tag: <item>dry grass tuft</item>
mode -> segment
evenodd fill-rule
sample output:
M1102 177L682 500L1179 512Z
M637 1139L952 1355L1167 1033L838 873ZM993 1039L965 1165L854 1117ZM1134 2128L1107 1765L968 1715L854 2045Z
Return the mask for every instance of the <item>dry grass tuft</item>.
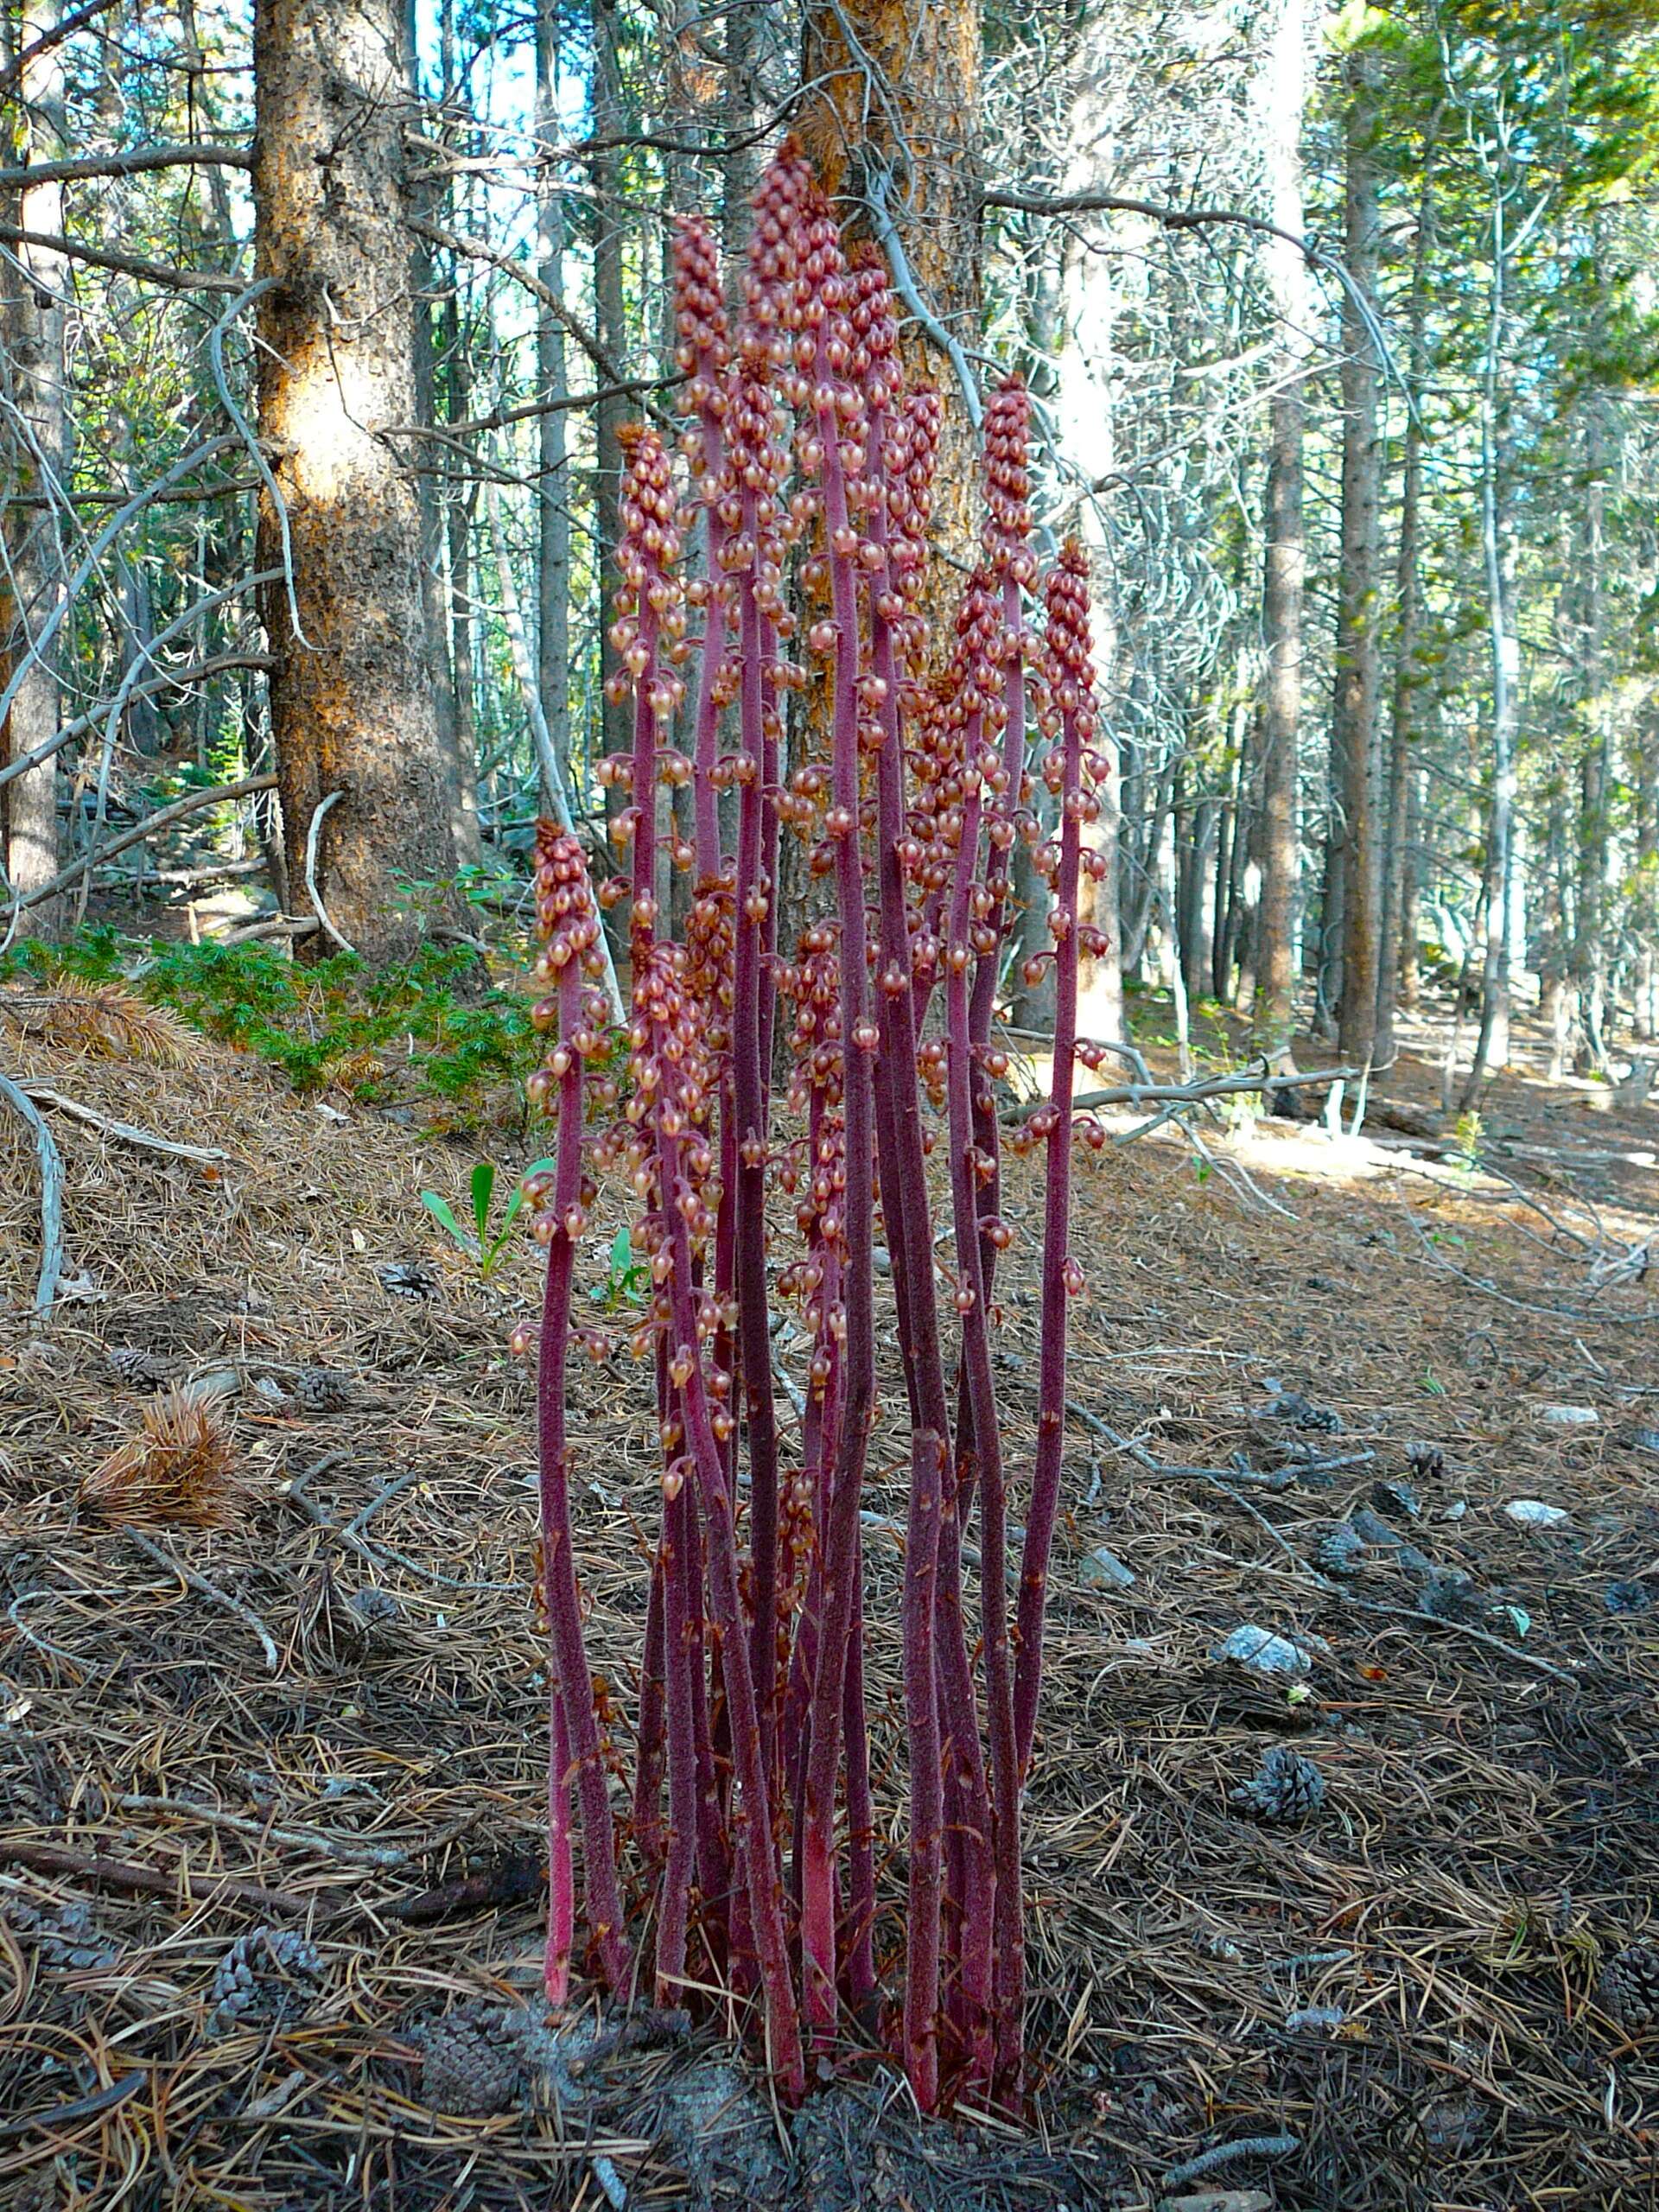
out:
M231 1438L214 1407L175 1389L146 1410L137 1430L87 1476L81 1491L82 1505L110 1523L124 1526L215 1528L238 1518L247 1495L238 1475Z
M190 1065L200 1049L200 1039L168 1007L152 1006L118 983L89 982L65 975L46 993L0 1001L0 1006L17 1026L52 1045L91 1052L100 1057L143 1060L163 1068L180 1069Z

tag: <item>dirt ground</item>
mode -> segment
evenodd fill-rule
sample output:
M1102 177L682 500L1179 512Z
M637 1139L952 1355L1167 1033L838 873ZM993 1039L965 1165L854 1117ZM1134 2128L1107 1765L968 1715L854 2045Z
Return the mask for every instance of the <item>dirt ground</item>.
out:
M47 1320L33 1316L41 1188L28 1129L0 1110L0 2208L705 2206L1335 2208L1648 2207L1658 2202L1659 1935L1653 1924L1659 1594L1659 1281L1642 1256L1659 1223L1659 1111L1520 1066L1485 1103L1477 1166L1372 1119L1357 1139L1289 1123L1201 1124L1079 1159L1077 1249L1090 1277L1074 1331L1067 1508L1053 1579L1045 1718L1028 1818L1034 2126L918 2126L889 2072L857 2048L794 2121L774 2113L728 2020L575 2016L556 2036L536 2022L544 1678L531 1598L535 1510L529 1376L506 1342L537 1289L528 1243L488 1283L442 1243L418 1191L461 1192L474 1155L338 1100L300 1101L251 1060L202 1042L181 1068L98 1056L0 1022L0 1065L102 1114L224 1159L171 1158L45 1108L65 1164L66 1290ZM624 1357L575 1379L583 1573L594 1658L631 1710L653 1461L645 1378ZM206 1388L226 1428L242 1499L227 1527L110 1529L81 1486L171 1382ZM1040 1189L1016 1166L1000 1354L1015 1465L1029 1445ZM897 1542L870 1522L872 1678L893 1687L874 1729L885 1806L899 1802ZM1255 1820L1230 1799L1287 1743L1318 1766L1324 1802L1297 1822ZM1212 1655L1241 1626L1300 1646L1305 1672L1274 1677ZM437 2109L461 2062L498 2069L503 2109L476 2117ZM1435 1099L1427 1033L1371 1105ZM870 1513L900 1510L898 1440L874 1458ZM610 1217L601 1203L586 1287L602 1278ZM893 1831L887 1893L903 1896Z

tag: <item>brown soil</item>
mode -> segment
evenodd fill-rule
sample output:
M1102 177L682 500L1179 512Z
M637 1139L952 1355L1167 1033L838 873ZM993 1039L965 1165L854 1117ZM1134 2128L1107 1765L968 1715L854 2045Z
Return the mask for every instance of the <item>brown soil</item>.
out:
M859 2050L791 2128L717 2019L571 2024L499 2115L446 2117L425 2102L427 2030L456 2007L524 2005L536 1992L543 1683L534 1612L531 1389L505 1340L537 1287L528 1245L488 1284L439 1245L417 1192L459 1192L472 1156L358 1110L296 1101L255 1065L206 1043L186 1070L73 1055L0 1032L5 1067L161 1136L226 1148L221 1164L168 1160L48 1111L67 1171L67 1293L45 1321L32 1316L40 1190L28 1131L0 1112L0 2206L461 2207L682 2204L1152 2206L1171 2168L1240 2138L1294 2136L1295 2147L1223 2164L1172 2193L1240 2190L1239 2203L1328 2208L1625 2207L1659 2202L1659 2035L1606 2010L1601 1967L1651 1928L1659 1611L1630 1611L1659 1591L1659 1287L1631 1257L1659 1224L1658 1112L1522 1070L1494 1089L1473 1173L1383 1128L1384 1145L1274 1122L1240 1135L1200 1124L1212 1165L1178 1131L1081 1160L1077 1247L1090 1281L1076 1322L1069 1507L1055 1567L1043 1737L1029 1813L1035 2131L917 2126L884 2070ZM584 1573L595 1656L631 1710L652 1483L648 1395L626 1357L575 1378ZM146 1399L113 1347L144 1351L168 1382L217 1376L245 1498L232 1527L124 1533L93 1520L80 1484L138 1425ZM1421 1611L1426 1570L1375 1546L1339 1580L1316 1564L1334 1523L1402 1481L1421 1510L1385 1494L1382 1517L1437 1568L1472 1578L1456 1624ZM873 1529L869 1611L885 1804L898 1802L897 1545ZM1031 1243L1009 1255L1001 1348L1014 1465L1026 1452L1036 1355ZM1294 1741L1325 1776L1325 1806L1297 1826L1258 1824L1229 1802L1275 1742ZM1295 1640L1312 1657L1304 1696L1210 1655L1242 1623ZM255 1973L252 2002L225 2010L226 1954L261 1927L310 1938L314 1961ZM302 1413L292 1392L308 1367L347 1378L344 1409ZM1085 1554L1105 1544L1136 1577L1122 1593L1086 1586ZM1034 1170L1013 1171L1007 1216L1034 1239L1040 1206ZM430 1269L430 1296L394 1295L378 1270L405 1256ZM1433 1103L1434 1070L1408 1057L1387 1097ZM877 1453L870 1510L898 1511L897 1450ZM1338 1416L1339 1432L1298 1425L1268 1385ZM1564 1509L1559 1529L1520 1526L1503 1509L1517 1499Z

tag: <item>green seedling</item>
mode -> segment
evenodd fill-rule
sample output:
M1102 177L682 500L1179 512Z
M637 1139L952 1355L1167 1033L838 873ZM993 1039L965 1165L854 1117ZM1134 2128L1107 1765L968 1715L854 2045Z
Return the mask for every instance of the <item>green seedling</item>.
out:
M487 1279L502 1259L515 1221L524 1205L524 1180L555 1167L554 1160L545 1157L533 1163L514 1184L498 1231L491 1235L491 1220L497 1171L493 1161L479 1161L473 1169L470 1185L475 1230L463 1229L445 1198L434 1191L422 1190L421 1201L461 1250L475 1259L481 1277Z
M626 1224L618 1230L611 1246L607 1281L589 1289L590 1300L613 1312L624 1306L643 1306L651 1279L649 1265L633 1256L630 1228Z

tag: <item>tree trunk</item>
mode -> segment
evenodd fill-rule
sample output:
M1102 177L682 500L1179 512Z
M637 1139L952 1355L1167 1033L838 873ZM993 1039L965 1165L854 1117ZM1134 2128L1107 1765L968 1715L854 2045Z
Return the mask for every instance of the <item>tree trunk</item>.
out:
M623 89L619 51L616 0L592 0L593 66L592 115L594 137L602 143L588 164L594 190L593 265L595 331L607 359L621 364L629 356L625 277L625 217L619 153L603 144L624 129ZM612 699L610 679L618 668L609 601L613 584L609 563L618 542L623 459L620 435L630 417L630 402L623 396L599 399L594 408L594 524L601 559L595 562L600 658L601 748L606 754L628 752L632 743L631 710L626 696ZM613 786L608 808L613 815L624 804L620 791Z
M1305 257L1286 237L1264 240L1263 261L1278 327L1274 391L1269 405L1268 459L1264 521L1263 644L1265 654L1261 775L1262 817L1256 834L1260 879L1254 919L1254 1043L1280 1071L1293 1072L1295 976L1292 944L1299 862L1296 815L1302 679L1302 633L1306 557L1303 498L1304 385L1309 349L1308 285ZM1306 97L1306 0L1281 0L1258 93L1273 220L1281 232L1300 237L1305 222L1300 145Z
M1586 480L1580 578L1585 611L1580 638L1584 728L1578 833L1578 931L1573 959L1582 1067L1604 1071L1606 1066L1612 743L1606 676L1606 486L1611 463L1609 406L1605 395L1596 391L1587 400L1585 439Z
M958 581L950 568L969 569L978 556L978 470L975 428L955 364L940 352L939 332L972 350L982 328L978 152L981 47L980 10L969 0L809 0L802 62L803 80L813 88L798 121L799 135L830 197L873 189L884 198L916 292L938 328L925 334L908 299L900 346L907 374L938 385L944 401L944 419L936 478L931 537L948 558L930 565L940 580L925 607L938 659L949 654ZM872 65L880 78L880 95L873 99L868 70Z
M1344 1059L1359 1064L1370 1060L1376 1045L1381 876L1376 794L1379 670L1376 628L1377 566L1381 469L1379 424L1380 367L1371 333L1349 289L1344 288L1342 321L1343 436L1341 552L1332 742L1333 779L1340 800L1342 981L1338 1002L1338 1044ZM1345 126L1344 261L1352 286L1368 301L1375 299L1380 255L1374 62L1362 53L1348 60Z
M1407 830L1417 728L1417 700L1425 676L1421 662L1421 594L1418 577L1424 430L1414 405L1409 409L1405 429L1396 572L1398 605L1387 799L1384 813L1385 856L1379 956L1376 1052L1378 1064L1387 1066L1395 1058L1395 1016L1401 983L1408 867ZM1414 257L1408 332L1408 373L1414 401L1424 392L1427 373L1427 260L1432 231L1432 187L1437 118L1426 136Z
M1263 639L1265 663L1258 843L1260 880L1254 919L1254 1043L1280 1072L1294 1071L1294 989L1292 938L1298 871L1296 806L1301 696L1305 543L1303 507L1304 384L1308 347L1307 274L1304 255L1282 237L1264 243L1263 257L1280 333L1270 410L1264 539ZM1281 0L1259 92L1273 220L1281 231L1299 237L1305 227L1300 147L1304 111L1306 68L1304 0Z
M566 412L560 410L543 414L539 425L537 604L537 681L549 733L565 790L571 790L569 613L571 545ZM544 149L558 143L559 14L556 0L538 0L537 16L537 133ZM556 297L564 297L564 205L560 172L550 161L538 176L538 259L541 281ZM556 316L543 310L537 329L537 378L543 401L563 398L568 391L564 327Z
M257 275L270 284L259 303L258 395L261 433L272 456L291 534L296 628L283 585L265 588L263 613L276 663L270 685L289 877L298 898L316 808L336 791L345 795L321 827L317 884L336 929L370 961L404 959L417 947L422 924L396 897L399 883L448 882L457 866L436 661L429 632L420 498L382 428L418 420L414 257L404 226L409 193L403 141L411 71L404 0L257 0L254 27L256 109L254 185ZM258 565L276 566L283 557L281 516L268 493L261 499Z
M1491 299L1481 417L1482 450L1481 518L1488 600L1492 688L1493 768L1483 891L1486 912L1481 1024L1473 1063L1461 1098L1465 1111L1475 1103L1488 1071L1503 1067L1508 1059L1510 1011L1510 930L1516 790L1516 687L1519 672L1519 647L1514 621L1516 550L1509 518L1511 468L1508 434L1500 394L1506 314L1504 198L1501 186L1494 203Z
M56 498L49 486L65 476L68 441L63 258L47 249L21 245L0 256L0 390L8 404L9 497L0 502L4 516L4 562L0 563L0 690L10 689L43 624L58 607L64 587ZM48 760L16 778L0 793L0 855L12 894L22 896L53 880L60 868L56 760ZM52 157L60 150L63 124L61 49L55 47L28 63L22 73L14 132L6 133L8 165ZM0 760L16 759L50 739L60 722L56 645L29 659L0 731ZM10 197L4 214L22 228L54 235L62 232L62 187L41 183ZM40 0L26 0L16 22L16 51L27 48L50 26L51 12ZM56 936L61 917L60 901L53 899L25 910L19 928L41 939Z

